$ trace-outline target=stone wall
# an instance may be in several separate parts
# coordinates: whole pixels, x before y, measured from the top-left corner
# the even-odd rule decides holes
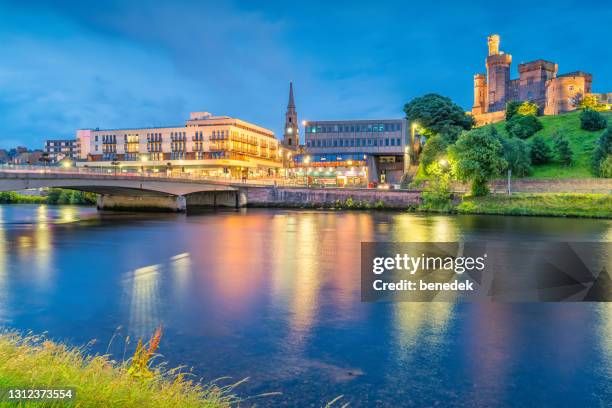
[[[535,193],[581,193],[604,194],[612,194],[612,179],[607,178],[589,178],[587,179],[526,179],[512,180],[511,185],[512,192]],[[507,192],[507,180],[500,179],[490,183],[491,190],[494,192],[503,193]],[[454,187],[455,192],[464,192],[469,191],[469,185],[455,182]]]
[[[246,191],[246,200],[248,206],[277,206],[298,207],[321,206],[331,206],[338,202],[345,203],[349,198],[356,202],[366,203],[370,206],[375,207],[377,202],[382,201],[385,208],[405,209],[411,205],[418,205],[420,201],[420,191],[402,191],[370,189],[352,189],[342,188],[338,189],[330,188],[321,189],[305,188],[248,187]]]

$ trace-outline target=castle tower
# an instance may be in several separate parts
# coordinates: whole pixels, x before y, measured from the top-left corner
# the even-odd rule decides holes
[[[289,99],[285,116],[285,123],[282,144],[285,148],[293,149],[297,149],[299,146],[299,127],[296,109],[295,110],[295,106],[292,82],[290,82],[289,95]]]
[[[474,74],[474,104],[472,108],[472,114],[476,115],[478,114],[482,114],[487,112],[487,104],[486,99],[487,91],[486,74]]]
[[[499,35],[495,34],[488,37],[488,42],[489,54],[486,59],[487,77],[487,98],[489,112],[504,110],[506,104],[509,100],[510,70],[512,59],[511,54],[505,54],[499,50],[499,45],[500,39]]]

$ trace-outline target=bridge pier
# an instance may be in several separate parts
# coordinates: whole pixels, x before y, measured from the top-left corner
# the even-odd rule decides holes
[[[175,212],[184,212],[186,209],[186,200],[184,196],[145,196],[141,195],[127,196],[121,195],[99,194],[96,207],[100,210],[123,211],[152,211]]]

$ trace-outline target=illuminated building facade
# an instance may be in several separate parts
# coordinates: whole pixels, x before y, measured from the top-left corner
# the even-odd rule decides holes
[[[104,130],[77,130],[77,138],[80,149],[80,166],[86,165],[90,167],[118,166],[125,169],[136,168],[143,170],[180,172],[234,178],[273,176],[282,165],[279,143],[272,131],[239,119],[223,116],[213,116],[207,112],[192,112],[184,126]]]
[[[387,120],[305,121],[305,145],[306,153],[296,156],[297,168],[304,174],[322,183],[343,185],[362,184],[372,181],[390,183],[399,183],[405,171],[405,158],[407,151],[409,132],[408,122],[404,119],[391,119]]]

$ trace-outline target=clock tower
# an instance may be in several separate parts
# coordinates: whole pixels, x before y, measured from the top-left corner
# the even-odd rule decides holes
[[[289,95],[289,99],[285,116],[285,124],[283,132],[283,138],[282,143],[283,147],[294,150],[297,150],[299,147],[299,125],[296,112],[294,99],[292,82],[290,82]]]

